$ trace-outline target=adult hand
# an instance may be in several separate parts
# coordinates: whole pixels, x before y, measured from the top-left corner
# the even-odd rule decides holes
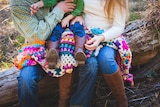
[[[100,43],[100,42],[104,41],[105,37],[104,39],[104,36],[100,35],[96,36],[95,36],[86,42],[85,47],[86,49],[91,50],[95,50],[98,46]]]
[[[85,26],[85,22],[82,16],[78,16],[76,17],[72,20],[71,24],[74,24],[75,22],[79,22],[80,24]]]
[[[56,6],[61,9],[66,13],[70,12],[74,10],[76,5],[75,4],[68,1],[62,1],[58,3],[57,4]]]

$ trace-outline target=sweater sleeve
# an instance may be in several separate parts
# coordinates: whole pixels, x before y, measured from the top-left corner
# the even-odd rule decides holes
[[[55,4],[56,6],[57,0],[43,0],[44,4],[44,7],[53,7]]]
[[[64,13],[60,8],[56,7],[49,13],[47,12],[48,13],[45,17],[41,19],[37,16],[35,15],[31,17],[30,14],[30,9],[28,7],[22,6],[20,7],[12,7],[10,8],[13,21],[14,21],[15,26],[17,29],[25,39],[29,42],[31,42],[35,40],[46,40],[48,38],[56,24],[60,22],[64,15]],[[38,10],[40,11],[36,14],[40,13],[45,12],[41,10]],[[40,17],[41,14],[39,14]]]
[[[82,0],[75,0],[75,2],[74,2],[76,5],[76,7],[73,12],[70,13],[74,16],[77,16],[81,15],[82,11],[83,13],[84,7],[84,1]]]
[[[114,19],[112,25],[108,30],[103,33],[104,37],[105,37],[105,41],[110,41],[112,39],[117,37],[123,33],[125,27],[126,17],[126,13],[124,9],[123,8],[121,12],[119,7],[116,7],[115,10],[114,15]]]

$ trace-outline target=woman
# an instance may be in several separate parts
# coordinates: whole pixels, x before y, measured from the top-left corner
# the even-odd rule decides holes
[[[73,23],[78,20],[79,22],[80,20],[83,25],[85,21],[85,23],[86,27],[91,28],[99,28],[104,30],[104,33],[102,33],[98,35],[96,35],[92,38],[85,44],[85,48],[92,51],[93,50],[94,50],[98,47],[101,42],[108,42],[112,41],[117,38],[122,34],[124,29],[128,14],[128,0],[84,0],[85,7],[84,9],[84,13],[83,17],[84,19],[83,21],[82,17],[78,17],[71,23]],[[126,95],[123,81],[120,71],[120,69],[115,59],[116,51],[115,49],[109,46],[103,46],[100,50],[98,55],[97,58],[100,69],[104,77],[106,82],[112,91],[117,101],[117,107],[128,107],[128,103]]]

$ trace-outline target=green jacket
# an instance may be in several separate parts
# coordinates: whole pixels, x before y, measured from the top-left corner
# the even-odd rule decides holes
[[[73,12],[70,13],[74,16],[78,16],[81,15],[82,11],[83,13],[84,7],[84,1],[82,0],[74,0],[74,2],[72,3],[76,4],[76,7]],[[60,1],[65,1],[63,0],[43,0],[44,2],[44,7],[51,7],[55,5]]]
[[[25,38],[26,42],[32,42],[36,40],[45,40],[49,37],[52,32],[53,28],[57,25],[57,23],[61,22],[62,18],[64,17],[64,13],[60,8],[56,7],[55,6],[51,12],[49,12],[50,8],[40,8],[40,9],[35,15],[31,16],[30,13],[30,5],[34,3],[40,1],[38,0],[10,0],[10,10],[12,19],[16,28],[21,34],[24,38]]]

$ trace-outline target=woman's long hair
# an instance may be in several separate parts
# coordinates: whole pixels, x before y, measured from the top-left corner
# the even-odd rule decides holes
[[[115,7],[118,7],[120,9],[118,11],[122,13],[122,10],[124,12],[125,10],[126,14],[126,18],[128,18],[129,13],[128,8],[128,0],[106,0],[104,9],[105,13],[108,17],[109,22],[110,21],[113,21],[114,19],[114,13]]]

